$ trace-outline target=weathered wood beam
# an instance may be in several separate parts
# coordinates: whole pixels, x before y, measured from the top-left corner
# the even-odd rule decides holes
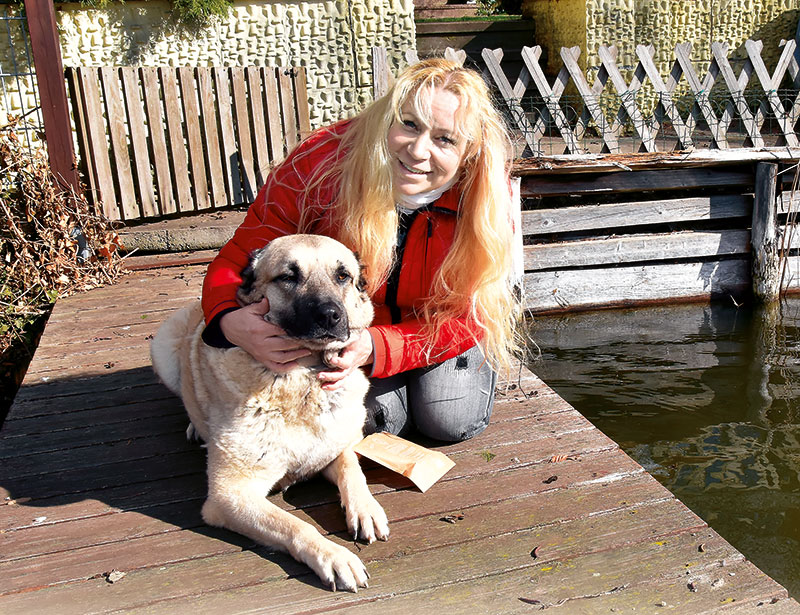
[[[68,187],[77,191],[81,189],[75,165],[75,158],[71,125],[59,40],[55,22],[54,5],[50,0],[26,0],[24,1],[37,81],[49,161],[52,173]]]
[[[753,186],[753,174],[749,170],[733,168],[727,169],[690,168],[680,169],[647,170],[622,173],[601,173],[576,177],[556,174],[534,176],[523,176],[521,183],[521,197],[532,198],[549,196],[592,195],[607,193],[644,192],[670,190],[681,190],[716,187]]]
[[[749,293],[751,279],[748,259],[734,259],[715,262],[703,262],[622,266],[603,268],[592,270],[569,270],[526,273],[524,283],[526,308],[535,313],[557,312],[581,309],[615,307],[694,300],[708,300],[714,297],[733,296],[738,302]]]
[[[752,223],[752,281],[754,298],[761,303],[775,302],[779,298],[780,284],[780,271],[779,244],[777,232],[776,192],[778,164],[773,163],[759,163],[756,168],[755,192]]]
[[[514,161],[512,174],[520,176],[551,175],[555,172],[560,173],[585,173],[608,172],[620,173],[626,171],[671,168],[693,168],[763,162],[783,162],[790,163],[800,161],[800,148],[787,148],[778,149],[753,149],[699,150],[680,152],[636,153],[615,155],[597,154],[544,156],[536,159],[520,158]]]
[[[522,212],[522,231],[525,236],[550,235],[558,233],[581,232],[603,230],[614,231],[628,227],[690,221],[750,217],[752,213],[752,198],[744,195],[716,195],[716,196],[587,205],[582,206],[531,210]]]
[[[638,234],[634,236],[616,237],[531,245],[525,246],[524,251],[525,271],[531,271],[577,267],[591,267],[639,262],[674,261],[684,259],[695,259],[745,254],[749,251],[749,231],[739,229],[718,231],[692,231],[658,234]],[[587,279],[592,275],[590,271],[585,271]]]

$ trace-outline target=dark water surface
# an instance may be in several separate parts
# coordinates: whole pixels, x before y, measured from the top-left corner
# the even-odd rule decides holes
[[[792,596],[800,599],[800,298],[786,300],[778,310],[759,310],[731,304],[670,306],[628,310],[599,311],[556,317],[537,317],[531,326],[531,335],[540,348],[541,357],[530,365],[535,372],[757,566],[787,588]]]

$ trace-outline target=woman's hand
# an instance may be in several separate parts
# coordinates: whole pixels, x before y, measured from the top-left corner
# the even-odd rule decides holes
[[[261,301],[227,313],[220,319],[220,328],[228,341],[243,349],[273,372],[285,373],[297,366],[297,359],[310,355],[311,351],[298,345],[296,341],[286,338],[284,329],[265,321],[263,317],[269,310],[269,303],[266,298]]]
[[[346,347],[338,354],[327,360],[329,365],[335,371],[323,371],[318,374],[318,378],[323,381],[322,388],[326,390],[334,390],[341,386],[342,381],[357,368],[373,363],[373,345],[372,338],[368,331],[364,330],[358,338]]]

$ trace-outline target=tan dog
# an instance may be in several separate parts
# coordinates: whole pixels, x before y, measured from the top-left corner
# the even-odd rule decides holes
[[[301,366],[283,375],[271,372],[240,348],[216,349],[202,342],[203,318],[199,303],[180,310],[162,325],[151,344],[152,363],[160,379],[183,400],[191,422],[188,433],[194,431],[207,443],[208,496],[202,510],[203,519],[211,525],[222,526],[289,553],[312,568],[331,589],[338,587],[354,591],[367,585],[368,574],[359,558],[346,548],[325,539],[311,525],[272,504],[266,497],[275,487],[283,488],[320,472],[338,486],[349,530],[366,541],[389,538],[387,516],[369,491],[352,446],[361,440],[366,413],[364,402],[369,380],[357,369],[334,391],[322,390],[316,372],[328,353],[337,353],[369,325],[374,313],[364,285],[357,259],[346,247],[331,238],[308,235],[293,235],[276,239],[254,256],[244,275],[237,297],[242,304],[256,303],[266,296],[270,307],[265,319],[284,329],[291,336],[316,353]]]

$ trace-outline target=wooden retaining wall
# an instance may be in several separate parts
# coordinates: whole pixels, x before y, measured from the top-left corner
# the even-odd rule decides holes
[[[721,298],[741,303],[749,299],[762,276],[756,270],[757,254],[769,253],[771,271],[777,271],[777,283],[784,292],[799,289],[797,239],[792,225],[798,205],[792,190],[795,174],[793,166],[741,160],[701,167],[698,159],[681,163],[676,155],[672,168],[647,168],[640,157],[616,158],[619,167],[593,169],[591,165],[559,170],[518,165],[516,170],[522,177],[524,254],[526,306],[535,313],[616,306]],[[774,167],[772,178],[774,199],[767,201],[754,218],[757,166]],[[751,228],[758,228],[760,219],[772,229],[772,234],[754,242]],[[773,296],[764,299],[776,298],[779,288],[772,287]]]

